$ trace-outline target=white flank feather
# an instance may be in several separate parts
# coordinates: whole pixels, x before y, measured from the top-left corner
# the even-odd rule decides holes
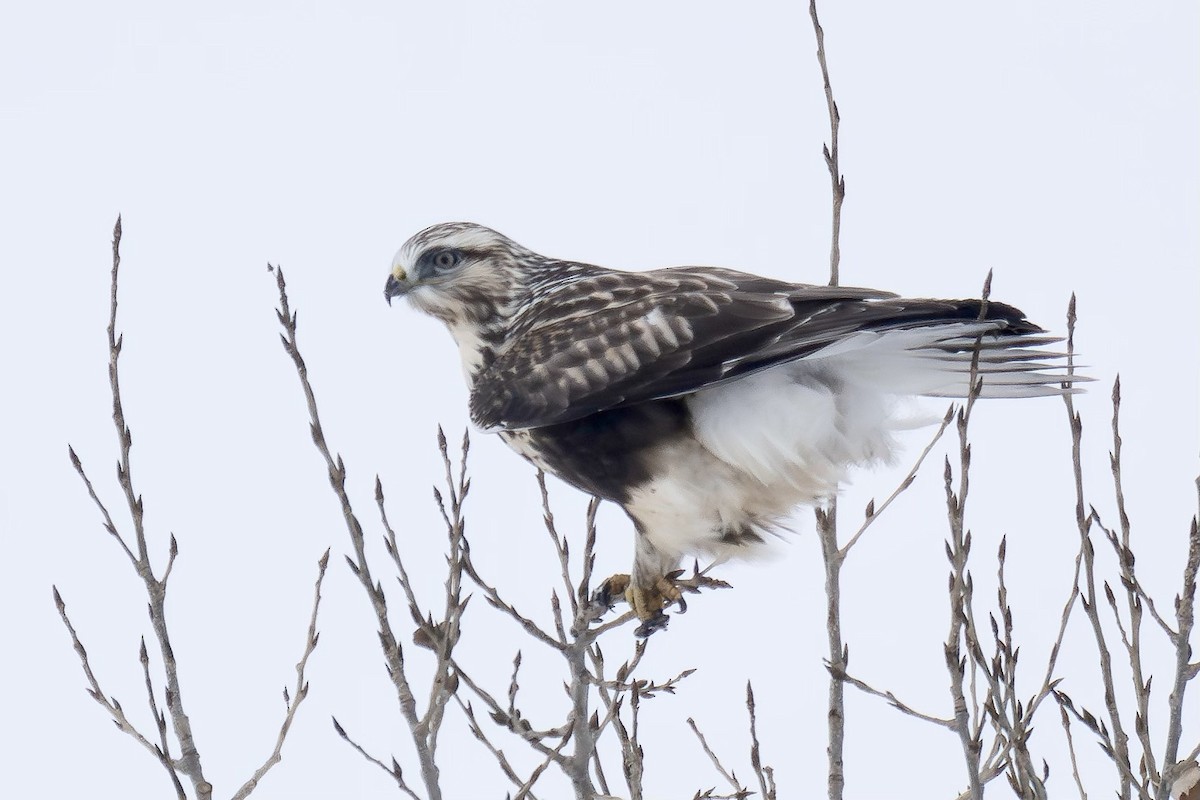
[[[941,417],[922,414],[914,417],[907,396],[964,397],[969,389],[975,337],[983,335],[978,365],[984,397],[1024,397],[1059,394],[1065,375],[1040,361],[1044,354],[1019,347],[1045,341],[1044,337],[1010,337],[1002,341],[986,336],[996,328],[993,323],[958,323],[907,330],[857,333],[840,340],[808,358],[780,365],[731,383],[700,391],[688,398],[696,437],[713,455],[768,487],[784,486],[805,496],[797,502],[812,501],[835,492],[851,467],[891,461],[895,451],[894,432],[934,422]]]

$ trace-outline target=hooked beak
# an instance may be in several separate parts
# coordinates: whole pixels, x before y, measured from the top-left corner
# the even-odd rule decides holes
[[[395,267],[385,283],[384,295],[390,307],[392,298],[406,294],[412,287],[408,280],[405,270],[400,266]]]

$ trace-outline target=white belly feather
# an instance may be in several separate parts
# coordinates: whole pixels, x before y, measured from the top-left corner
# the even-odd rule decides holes
[[[663,446],[656,455],[658,466],[654,478],[636,489],[627,510],[642,523],[645,533],[656,548],[677,555],[700,551],[720,557],[749,554],[748,542],[729,541],[729,529],[748,528],[768,538],[799,504],[811,504],[835,494],[851,467],[891,462],[895,454],[894,432],[914,426],[905,397],[910,386],[897,387],[895,372],[880,367],[870,348],[823,358],[812,358],[777,366],[740,380],[698,392],[685,398],[692,416],[694,439]],[[933,417],[922,417],[918,424],[935,421]]]
[[[939,417],[913,411],[912,395],[961,396],[969,384],[970,357],[935,347],[952,335],[976,335],[981,326],[969,323],[883,333],[865,332],[844,337],[819,353],[685,396],[692,423],[692,436],[670,438],[650,452],[650,479],[632,489],[626,508],[651,544],[669,560],[700,551],[720,557],[751,554],[754,538],[769,539],[798,505],[811,504],[835,494],[852,467],[892,462],[896,449],[894,432],[935,422]],[[1032,396],[1059,391],[1024,364],[1015,365],[985,355],[980,365],[985,395]]]

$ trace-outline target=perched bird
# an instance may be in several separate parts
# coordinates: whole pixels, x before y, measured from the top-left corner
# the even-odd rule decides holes
[[[1025,397],[1062,394],[1067,378],[1059,355],[1036,348],[1056,341],[1012,306],[977,300],[906,299],[871,289],[796,284],[715,267],[685,267],[629,272],[544,257],[483,226],[448,222],[418,232],[396,252],[384,297],[407,297],[414,307],[445,322],[458,347],[470,395],[470,418],[537,466],[588,493],[618,503],[633,521],[637,537],[631,573],[611,577],[599,591],[603,603],[623,594],[641,620],[640,636],[666,626],[665,606],[682,598],[670,577],[685,554],[702,553],[718,557],[741,554],[775,534],[796,506],[832,496],[850,467],[887,461],[895,448],[898,396],[966,397],[976,351],[983,397]]]

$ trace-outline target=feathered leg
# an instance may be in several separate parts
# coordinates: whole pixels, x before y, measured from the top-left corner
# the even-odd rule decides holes
[[[594,602],[607,609],[620,599],[624,599],[642,622],[634,633],[640,637],[645,637],[667,626],[669,619],[664,610],[669,604],[679,602],[680,612],[686,611],[686,604],[679,589],[674,582],[679,573],[677,569],[681,556],[662,552],[652,545],[640,526],[635,523],[637,530],[634,565],[630,574],[616,574],[604,581],[597,590]]]

